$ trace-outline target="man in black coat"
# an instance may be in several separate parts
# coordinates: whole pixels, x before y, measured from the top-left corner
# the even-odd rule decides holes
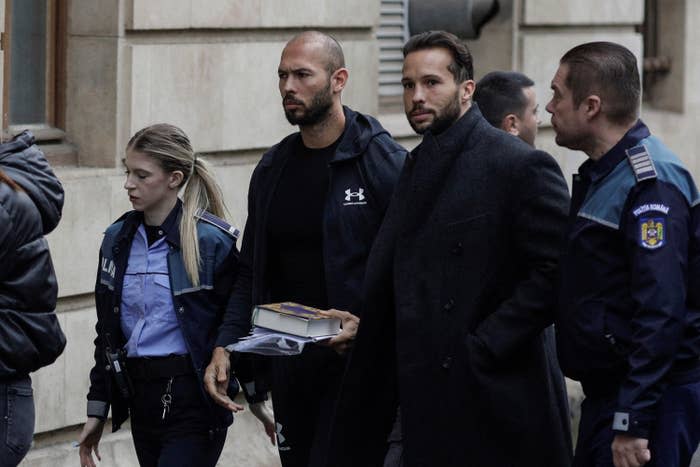
[[[564,467],[571,463],[571,443],[567,420],[559,409],[562,395],[556,389],[561,374],[548,368],[543,331],[553,321],[554,279],[570,198],[561,171],[552,157],[491,126],[471,101],[474,90],[471,57],[466,47],[448,32],[428,32],[413,37],[404,47],[403,87],[406,113],[411,126],[425,137],[407,160],[369,258],[365,280],[363,314],[340,393],[331,434],[329,466],[370,466],[383,464],[395,466]]]

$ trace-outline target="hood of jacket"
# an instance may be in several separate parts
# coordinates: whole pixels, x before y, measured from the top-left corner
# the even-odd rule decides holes
[[[384,134],[389,135],[388,131],[382,127],[378,120],[368,115],[357,112],[344,105],[343,108],[345,119],[345,128],[331,163],[353,158],[358,156],[366,151],[368,146],[375,137]],[[284,139],[264,154],[261,163],[264,166],[270,166],[278,153],[280,148],[290,144],[295,144],[301,136],[299,132],[295,132]]]
[[[39,211],[41,216],[43,230],[43,234],[48,234],[57,226],[61,216],[64,199],[64,193],[62,185],[54,173],[42,152],[35,143],[34,137],[30,131],[24,131],[12,140],[0,145],[0,168],[22,188],[30,197]]]

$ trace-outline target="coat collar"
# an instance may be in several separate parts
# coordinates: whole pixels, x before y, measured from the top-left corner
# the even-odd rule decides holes
[[[579,174],[590,177],[591,181],[595,182],[603,178],[607,175],[621,162],[627,158],[626,150],[637,145],[642,140],[650,136],[650,131],[640,118],[633,127],[629,129],[621,139],[606,153],[597,161],[589,159],[582,164],[579,169]]]
[[[168,215],[161,226],[165,233],[166,241],[179,248],[180,244],[179,226],[182,213],[182,201],[178,198],[175,206]],[[118,220],[123,220],[123,225],[115,238],[115,246],[125,242],[130,242],[133,238],[138,228],[143,222],[143,212],[137,211],[129,211]]]
[[[474,130],[480,122],[485,122],[477,106],[474,102],[470,109],[450,127],[439,135],[434,135],[429,131],[425,133],[423,141],[412,153],[413,157],[407,164],[412,173],[409,182],[410,186],[403,215],[405,233],[421,227],[433,205],[437,201],[456,159],[470,144]]]
[[[463,146],[469,142],[472,131],[479,121],[483,119],[481,112],[476,102],[472,102],[469,110],[452,125],[440,134],[436,135],[429,131],[425,133],[421,147],[427,146],[428,150],[438,149],[452,154],[456,154],[461,150]]]

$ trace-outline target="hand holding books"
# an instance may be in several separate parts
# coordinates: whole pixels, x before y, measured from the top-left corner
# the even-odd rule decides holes
[[[349,313],[338,310],[322,310],[290,302],[255,306],[253,311],[252,320],[253,328],[250,335],[241,339],[236,343],[225,347],[229,351],[270,355],[296,355],[301,353],[306,343],[327,341],[338,353],[344,353],[349,347],[350,343],[354,337],[360,319]],[[341,322],[348,328],[341,333]]]
[[[356,316],[348,312],[334,309],[321,312],[324,316],[341,319],[341,332],[336,335],[325,343],[330,346],[340,355],[344,355],[351,348],[358,330],[360,319]]]

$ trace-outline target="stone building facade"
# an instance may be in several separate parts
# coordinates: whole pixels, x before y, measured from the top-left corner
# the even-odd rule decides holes
[[[104,228],[130,207],[124,192],[121,160],[128,137],[147,124],[165,121],[181,126],[190,136],[196,149],[214,163],[235,225],[242,227],[245,221],[247,188],[251,171],[264,150],[293,130],[283,116],[277,85],[276,69],[284,43],[295,33],[311,27],[331,33],[343,44],[351,77],[343,101],[359,111],[377,115],[384,125],[410,149],[417,141],[394,98],[379,95],[380,69],[396,58],[390,42],[407,36],[406,17],[411,12],[405,0],[4,0],[0,6],[5,32],[3,36],[3,129],[6,137],[24,127],[34,129],[67,189],[63,223],[48,237],[59,281],[58,316],[69,340],[64,355],[53,365],[33,374],[37,409],[35,445],[22,466],[76,465],[77,449],[70,446],[85,418],[85,398],[93,351],[95,313],[92,294],[99,246]],[[656,11],[655,53],[670,57],[670,70],[655,75],[651,98],[644,104],[643,119],[700,176],[700,162],[694,154],[700,135],[694,128],[700,112],[700,89],[694,86],[700,77],[700,49],[688,46],[700,32],[691,26],[700,23],[700,3],[687,0],[500,0],[500,12],[483,29],[480,38],[468,41],[474,55],[477,78],[493,69],[518,69],[536,80],[543,124],[537,144],[555,156],[567,175],[576,169],[585,156],[556,147],[544,107],[550,95],[549,84],[562,53],[575,44],[604,38],[625,44],[644,60],[645,8]],[[44,60],[44,118],[24,120],[12,113],[25,82],[15,74],[25,51],[12,45],[22,31],[21,4],[37,7],[47,18],[46,54],[35,51],[37,59]],[[234,422],[221,465],[278,466],[275,452],[249,413]],[[102,438],[103,466],[137,465],[127,429]],[[398,39],[383,36],[387,30],[398,31]]]

